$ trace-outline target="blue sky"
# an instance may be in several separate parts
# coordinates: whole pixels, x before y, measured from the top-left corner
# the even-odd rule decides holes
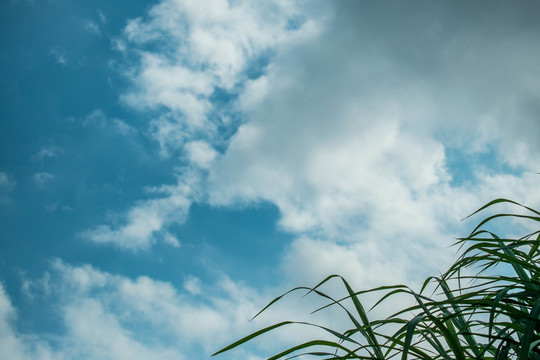
[[[392,282],[414,284],[444,269],[453,259],[452,239],[469,231],[473,223],[458,221],[494,197],[507,197],[533,207],[539,206],[540,112],[540,6],[531,2],[452,1],[434,2],[287,1],[283,0],[127,1],[10,0],[0,3],[0,121],[0,355],[0,359],[204,359],[224,345],[271,321],[309,316],[310,300],[293,300],[258,320],[247,322],[269,300],[295,285],[313,285],[330,273],[344,274],[358,289]],[[306,335],[288,331],[220,358],[257,359]],[[321,313],[319,321],[339,325],[339,319]]]

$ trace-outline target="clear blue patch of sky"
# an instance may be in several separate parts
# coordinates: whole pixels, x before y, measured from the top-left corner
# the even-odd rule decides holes
[[[304,16],[297,15],[287,19],[286,29],[289,30],[293,31],[298,30],[300,29],[302,25],[304,25],[306,21],[306,17]]]
[[[504,163],[498,159],[498,154],[492,147],[488,146],[485,151],[478,152],[466,151],[457,148],[447,147],[445,150],[446,162],[446,166],[452,177],[451,185],[456,187],[468,184],[475,184],[477,179],[476,176],[479,171],[490,173],[497,173],[519,175],[521,174],[521,170]]]
[[[185,248],[205,247],[204,256],[206,262],[205,266],[218,268],[233,278],[242,280],[254,285],[258,283],[268,283],[276,279],[271,275],[274,275],[284,247],[293,237],[289,234],[278,230],[277,225],[279,217],[279,210],[273,205],[266,203],[242,209],[215,208],[204,204],[193,204],[190,210],[188,221],[177,228],[175,232]]]
[[[245,74],[247,78],[252,80],[258,78],[264,74],[269,63],[271,59],[275,54],[273,51],[268,50],[262,52],[258,57],[250,62],[245,70]]]

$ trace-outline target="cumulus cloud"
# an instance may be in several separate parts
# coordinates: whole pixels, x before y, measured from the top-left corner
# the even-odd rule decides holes
[[[363,247],[381,255],[372,262],[384,262],[388,251],[397,251],[393,273],[417,274],[416,260],[428,259],[427,274],[444,264],[443,249],[449,239],[459,234],[458,221],[474,208],[500,194],[521,201],[538,201],[538,193],[524,188],[534,189],[539,127],[534,105],[540,90],[528,74],[535,72],[540,57],[536,22],[517,21],[528,13],[527,6],[513,12],[501,4],[484,10],[473,4],[464,5],[469,13],[488,11],[491,15],[478,20],[463,15],[462,5],[449,2],[437,4],[369,4],[353,2],[304,4],[277,1],[270,3],[214,1],[211,13],[194,2],[175,2],[166,0],[151,8],[147,16],[131,20],[116,42],[124,53],[136,56],[138,63],[124,72],[134,84],[122,99],[136,109],[153,109],[149,132],[160,145],[164,157],[179,149],[188,168],[205,170],[190,190],[202,193],[202,200],[221,207],[265,201],[276,205],[281,213],[280,227],[299,236],[290,249],[293,253],[299,243],[317,250],[332,245],[338,253],[358,252]],[[126,213],[126,225],[96,227],[86,234],[96,242],[133,243],[138,248],[148,247],[169,222],[167,213],[177,211],[166,199],[142,201]],[[491,158],[488,163],[470,162],[469,170],[459,182],[451,164],[453,152],[465,158]],[[495,163],[503,163],[507,168],[489,168]],[[216,89],[229,96],[224,102]],[[500,181],[506,182],[500,189],[492,185]],[[189,199],[182,208],[187,213]]]
[[[9,299],[6,294],[2,283],[0,287],[0,341],[4,354],[9,354],[11,358],[18,359],[23,359],[23,347],[19,340],[16,336],[9,322],[12,321],[15,315],[15,311]]]
[[[500,19],[499,27],[513,33],[519,40],[511,45],[504,39],[489,42],[486,28],[468,23],[464,30],[451,28],[458,11],[458,6],[446,3],[411,12],[415,16],[401,17],[402,6],[398,4],[367,5],[353,2],[345,2],[337,6],[334,19],[317,42],[307,42],[281,52],[269,68],[265,76],[252,82],[240,98],[240,105],[250,120],[238,129],[225,154],[217,159],[210,176],[210,202],[219,205],[265,200],[278,205],[282,214],[281,224],[285,229],[297,232],[322,231],[324,236],[339,237],[359,236],[357,230],[372,236],[393,236],[397,231],[409,234],[443,235],[446,226],[468,211],[467,207],[454,208],[457,196],[472,200],[468,208],[497,195],[497,189],[486,198],[475,197],[469,192],[486,194],[490,176],[480,167],[471,174],[475,189],[452,186],[452,171],[447,167],[447,149],[456,149],[466,153],[494,151],[498,160],[525,170],[529,175],[535,165],[534,156],[540,150],[529,134],[539,134],[538,122],[531,116],[523,116],[527,103],[537,96],[539,89],[528,81],[514,54],[525,54],[532,58],[540,58],[536,47],[525,45],[533,41],[529,31],[538,31],[536,25],[521,26],[501,8],[492,9],[494,19]],[[472,66],[472,56],[484,64],[480,69]],[[502,89],[515,92],[511,100]],[[526,180],[518,176],[513,178],[517,184]],[[528,63],[528,71],[534,71],[535,65]],[[516,121],[520,122],[519,130],[513,129]],[[503,50],[508,46],[517,47],[512,51]],[[514,193],[521,200],[524,194]]]
[[[139,359],[141,360],[155,358],[168,359],[184,359],[176,349],[168,349],[157,346],[152,347],[135,340],[130,332],[122,327],[118,318],[107,312],[99,301],[92,299],[84,299],[77,303],[67,307],[65,310],[65,321],[71,336],[75,342],[75,348],[78,353],[83,356],[91,356],[91,358],[132,359]]]
[[[17,316],[17,312],[5,291],[3,284],[0,284],[0,346],[2,349],[2,353],[0,356],[2,359],[25,360],[35,359],[44,360],[60,359],[63,357],[57,357],[49,344],[38,336],[28,335],[18,333],[13,325]]]
[[[134,85],[133,89],[122,97],[125,102],[138,109],[167,109],[164,113],[152,121],[153,135],[162,146],[164,155],[168,155],[170,151],[179,148],[194,135],[210,139],[214,138],[219,127],[223,125],[223,117],[217,115],[216,111],[222,114],[227,113],[214,101],[220,89],[228,96],[235,96],[246,80],[246,70],[277,45],[315,33],[316,26],[310,22],[305,22],[294,28],[289,27],[290,20],[300,16],[293,3],[274,1],[262,3],[250,1],[230,2],[223,0],[215,0],[210,3],[180,2],[166,0],[151,8],[147,17],[131,20],[125,28],[123,37],[116,40],[118,49],[136,54],[139,58],[139,66],[126,72]]]
[[[540,63],[540,30],[532,4],[515,7],[502,3],[488,6],[467,2],[368,3],[355,1],[302,3],[215,0],[208,2],[162,0],[144,17],[131,20],[116,42],[118,50],[135,57],[137,64],[124,72],[134,85],[121,99],[135,109],[150,110],[149,133],[160,144],[163,157],[178,150],[183,167],[176,183],[156,188],[111,223],[90,228],[81,235],[92,242],[134,251],[148,249],[159,240],[177,247],[181,243],[167,230],[170,224],[184,221],[194,200],[232,208],[264,201],[274,204],[280,211],[279,227],[297,236],[286,248],[279,265],[284,275],[281,285],[313,284],[329,274],[342,273],[358,288],[396,282],[413,283],[442,269],[452,259],[447,248],[452,238],[463,233],[458,220],[493,198],[503,196],[537,207],[540,203],[537,169],[540,130],[538,102],[540,87],[534,76]],[[57,280],[55,290],[63,302],[60,308],[71,353],[83,358],[100,358],[107,354],[115,358],[190,358],[190,348],[201,346],[208,353],[260,323],[246,323],[276,289],[254,289],[226,277],[211,286],[193,276],[186,276],[182,292],[171,284],[144,276],[133,279],[101,271],[88,265],[76,267],[56,261]],[[0,330],[15,359],[31,351],[7,320],[15,310],[0,292]],[[453,152],[471,162],[463,181],[456,181],[457,171],[451,165]],[[296,317],[306,307],[294,302],[288,310],[278,306],[271,320]],[[86,117],[89,124],[111,123],[99,109]],[[295,341],[299,333],[285,330],[278,344]],[[129,132],[130,126],[118,120],[117,128]],[[0,174],[0,185],[9,183],[9,176]],[[42,172],[40,177],[46,183],[52,175]],[[487,159],[483,164],[467,159]],[[330,315],[324,321],[339,322]]]
[[[73,266],[56,259],[52,264],[51,276],[47,284],[50,294],[41,291],[40,300],[55,299],[55,319],[61,323],[61,331],[55,334],[19,334],[15,327],[16,310],[5,293],[4,288],[0,285],[0,343],[5,357],[15,360],[38,359],[75,359],[79,358],[120,360],[125,359],[182,359],[207,357],[228,341],[262,324],[257,321],[250,323],[249,319],[266,300],[257,291],[224,276],[211,286],[192,279],[189,292],[179,291],[169,283],[141,276],[134,279],[101,271],[89,265]],[[249,358],[252,354],[243,350],[240,355]],[[35,281],[33,286],[36,290],[41,281]]]
[[[412,281],[438,270],[447,262],[447,241],[458,234],[458,220],[495,196],[504,196],[534,205],[540,202],[534,168],[538,151],[535,101],[539,93],[538,84],[529,80],[540,58],[536,22],[518,22],[526,8],[509,13],[503,4],[483,10],[492,15],[480,19],[464,17],[461,5],[448,2],[427,6],[413,1],[412,5],[347,2],[331,5],[320,3],[306,7],[276,2],[271,17],[260,3],[216,1],[210,14],[194,2],[164,1],[151,9],[147,17],[131,20],[118,42],[119,48],[138,56],[138,65],[126,72],[134,86],[122,99],[137,109],[154,109],[149,132],[161,145],[163,156],[181,148],[188,168],[203,170],[193,182],[170,185],[164,197],[141,201],[126,212],[123,224],[97,226],[84,234],[94,242],[115,244],[131,250],[149,248],[165,231],[173,213],[184,219],[195,192],[204,194],[199,198],[213,205],[230,206],[265,201],[276,205],[281,213],[280,227],[298,235],[281,263],[287,275],[303,280],[337,271],[357,276],[360,285],[379,280]],[[487,154],[490,162],[472,165],[465,181],[455,182],[456,172],[450,165],[452,152],[462,153],[464,158]],[[214,96],[218,87],[231,96],[225,109]],[[241,117],[241,122],[228,121],[213,115],[218,110]],[[287,23],[304,11],[308,14],[296,28]],[[259,65],[258,75],[248,76],[248,68]],[[322,258],[318,266],[309,266],[312,258]],[[472,14],[481,10],[475,5],[466,5]],[[503,162],[507,169],[489,167]],[[496,35],[489,30],[496,21]],[[454,27],[458,18],[462,26]]]
[[[289,26],[289,21],[298,15],[294,6],[279,1],[262,5],[256,2],[231,3],[219,0],[203,7],[198,2],[178,2],[166,0],[151,8],[147,17],[135,19],[128,23],[121,38],[117,39],[118,48],[129,49],[138,56],[139,66],[126,71],[126,75],[133,81],[133,90],[123,95],[124,102],[138,109],[162,109],[161,114],[150,121],[150,135],[161,144],[161,154],[166,157],[173,150],[182,149],[188,170],[182,177],[189,177],[199,169],[208,170],[218,155],[216,139],[219,127],[228,122],[221,116],[215,116],[216,107],[212,97],[217,89],[222,89],[230,96],[234,95],[246,80],[245,70],[266,51],[278,44],[308,36],[316,31],[313,22],[306,21],[293,28]],[[167,187],[166,196],[158,199],[142,200],[124,213],[124,224],[96,226],[84,232],[82,236],[96,243],[115,245],[133,250],[149,248],[172,221],[183,222],[195,193],[200,192],[205,180],[199,176],[199,180],[179,179],[179,185]],[[106,115],[100,110],[96,110],[86,117],[85,124],[101,124],[106,122]],[[170,238],[164,235],[165,242]]]
[[[210,145],[206,142],[202,141],[193,141],[185,144],[185,149],[188,161],[192,164],[198,167],[203,168],[209,168],[214,160],[218,154],[216,150]]]
[[[282,47],[264,75],[248,84],[240,95],[238,105],[248,120],[238,129],[224,154],[216,158],[210,169],[208,190],[210,203],[221,206],[267,201],[277,205],[281,214],[280,227],[299,235],[308,234],[311,240],[301,237],[293,243],[284,261],[289,276],[304,275],[303,280],[339,271],[369,284],[374,280],[416,280],[443,269],[449,260],[447,247],[451,238],[463,233],[458,225],[461,218],[492,198],[503,196],[536,206],[540,203],[537,172],[538,142],[531,137],[540,134],[538,113],[529,106],[538,96],[540,88],[530,82],[527,74],[537,71],[538,66],[527,60],[524,65],[516,56],[540,60],[537,46],[529,46],[540,38],[540,29],[535,22],[520,23],[520,15],[528,9],[510,12],[503,5],[491,9],[485,25],[467,18],[464,27],[454,28],[454,22],[462,12],[461,7],[449,2],[426,7],[418,3],[410,5],[343,2],[335,7],[334,18],[316,41],[300,43],[293,48]],[[451,151],[462,153],[464,163],[471,161],[467,181],[460,184],[452,180],[457,176],[449,164]],[[337,264],[327,253],[351,260]],[[475,154],[485,154],[483,163],[473,161]],[[309,262],[312,258],[323,259],[313,268]],[[494,167],[494,163],[506,163],[508,168]],[[471,11],[481,11],[476,5],[467,5]],[[496,37],[486,29],[499,28]],[[412,16],[402,16],[404,10]]]
[[[36,359],[40,360],[85,358],[90,359],[101,359],[105,358],[117,360],[138,359],[143,360],[155,358],[170,359],[182,359],[183,357],[177,349],[150,344],[145,344],[134,338],[132,334],[121,325],[119,319],[108,311],[100,301],[82,296],[80,298],[71,296],[69,301],[62,304],[61,315],[66,329],[66,333],[58,344],[54,343],[55,347],[53,351],[53,343],[45,340],[48,337],[44,334],[19,334],[12,325],[16,312],[5,292],[3,286],[0,286],[0,343],[2,347],[2,358],[17,360]],[[94,274],[85,274],[90,277]]]

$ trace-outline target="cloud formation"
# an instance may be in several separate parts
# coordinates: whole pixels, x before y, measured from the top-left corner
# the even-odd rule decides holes
[[[122,120],[117,118],[107,116],[104,111],[100,109],[96,109],[90,113],[82,119],[82,125],[86,127],[87,126],[95,126],[113,134],[117,134],[125,136],[132,136],[138,133],[138,130],[134,127]]]
[[[167,238],[166,225],[172,222],[183,222],[196,193],[205,192],[201,187],[205,180],[201,173],[207,171],[218,155],[216,148],[223,143],[220,127],[232,131],[235,126],[220,99],[215,100],[216,93],[223,92],[227,96],[234,97],[247,81],[246,71],[277,45],[307,37],[315,33],[315,24],[309,20],[291,28],[289,21],[299,15],[294,5],[279,1],[263,4],[247,1],[232,4],[223,0],[218,0],[203,6],[196,2],[178,2],[166,0],[151,8],[147,17],[131,20],[125,28],[123,36],[116,40],[117,49],[136,57],[138,65],[125,71],[133,84],[133,89],[122,96],[124,102],[139,110],[159,110],[150,122],[149,130],[152,137],[160,144],[162,157],[180,150],[188,168],[182,176],[188,178],[197,178],[197,181],[181,179],[176,187],[172,186],[167,187],[168,194],[160,199],[143,200],[124,213],[125,225],[98,225],[84,232],[85,237],[97,243],[108,243],[133,250],[145,248],[156,242],[155,236]],[[103,123],[105,117],[102,111],[96,110],[86,118],[88,123]]]
[[[163,157],[180,151],[184,173],[178,181],[181,197],[175,197],[172,184],[162,198],[141,201],[126,212],[124,224],[95,226],[84,234],[93,241],[134,249],[148,248],[160,236],[167,236],[167,227],[173,217],[181,222],[195,198],[217,206],[247,205],[263,201],[275,204],[281,213],[280,228],[300,236],[295,244],[345,246],[349,252],[357,242],[381,255],[373,260],[383,262],[387,251],[397,251],[396,272],[416,273],[413,265],[420,258],[432,259],[431,265],[436,268],[447,239],[457,235],[459,219],[494,196],[506,196],[521,201],[537,202],[540,194],[529,190],[537,181],[533,174],[538,147],[535,134],[539,134],[538,110],[531,106],[540,93],[540,87],[527,75],[537,70],[539,28],[534,21],[520,21],[530,10],[527,6],[511,12],[502,4],[487,9],[490,15],[479,19],[462,16],[465,6],[469,14],[481,11],[477,6],[446,2],[427,6],[414,2],[405,8],[400,4],[364,4],[346,1],[339,4],[267,3],[214,1],[210,14],[197,3],[164,1],[151,8],[147,16],[131,20],[116,43],[119,50],[136,58],[136,65],[124,71],[134,86],[122,97],[126,103],[153,116],[149,124],[150,135],[160,144]],[[453,164],[453,155],[466,159],[469,171],[459,174]],[[197,177],[197,181],[184,182],[182,176]]]
[[[165,243],[175,247],[179,247],[179,242],[175,237],[166,231],[166,226],[176,222],[182,223],[187,215],[192,201],[197,198],[196,185],[200,177],[195,171],[189,174],[182,174],[178,184],[171,186],[163,186],[158,188],[148,189],[150,193],[161,196],[138,202],[121,218],[119,223],[112,226],[108,225],[98,225],[81,233],[82,237],[98,244],[112,245],[122,249],[136,251],[148,249],[160,239]]]
[[[307,21],[294,28],[290,28],[290,21],[300,16],[294,3],[279,1],[261,3],[250,1],[230,2],[222,0],[200,3],[191,1],[179,2],[166,0],[151,8],[147,17],[131,20],[125,28],[123,37],[117,40],[117,47],[125,52],[135,53],[139,60],[139,65],[126,73],[134,85],[132,90],[123,96],[124,102],[138,109],[167,109],[152,121],[153,134],[162,146],[163,155],[179,147],[193,136],[214,139],[220,126],[227,126],[227,112],[214,101],[220,90],[231,97],[235,95],[249,76],[246,72],[279,44],[312,35],[316,27],[314,23]]]
[[[40,173],[35,173],[32,177],[35,184],[39,187],[43,187],[53,181],[55,177],[51,174],[47,172],[38,172]]]
[[[0,203],[5,203],[9,202],[9,197],[10,193],[14,190],[17,184],[16,180],[6,172],[0,171]]]
[[[343,274],[357,288],[400,282],[411,284],[446,267],[452,256],[447,248],[452,238],[463,233],[459,220],[492,198],[502,196],[534,206],[540,205],[538,178],[540,82],[536,81],[540,60],[538,5],[485,4],[458,1],[430,3],[411,1],[404,3],[342,1],[338,2],[242,1],[161,1],[141,17],[130,21],[114,43],[127,63],[121,69],[132,85],[121,97],[123,103],[148,116],[147,128],[139,129],[96,109],[83,119],[83,126],[95,126],[120,135],[145,134],[160,145],[160,156],[178,159],[177,182],[148,189],[146,196],[108,222],[80,232],[87,241],[134,252],[149,250],[159,241],[183,250],[170,226],[185,221],[194,202],[235,209],[263,202],[275,205],[280,215],[278,227],[294,236],[277,262],[280,289],[301,284],[311,285],[331,273]],[[23,282],[23,291],[31,299],[41,286],[42,297],[55,298],[58,321],[64,325],[64,334],[20,334],[14,325],[16,310],[0,285],[0,346],[11,359],[154,359],[193,358],[193,354],[207,355],[234,338],[277,318],[298,319],[307,306],[300,302],[273,310],[270,317],[250,324],[247,320],[278,291],[262,284],[256,289],[219,273],[217,281],[207,282],[188,274],[180,286],[146,276],[130,277],[102,271],[89,265],[75,266],[56,260],[49,278]],[[287,329],[261,348],[294,342],[300,334]],[[0,197],[13,191],[17,183],[12,175],[0,171]],[[48,171],[33,174],[34,183],[41,186],[55,179]],[[57,156],[60,150],[52,147],[38,151],[35,160]],[[67,63],[65,53],[56,48],[50,53],[60,65]],[[107,20],[100,14],[89,30],[97,31]],[[323,320],[334,325],[341,320],[328,315]],[[55,201],[46,208],[52,212],[58,207]],[[255,352],[242,354],[242,358],[254,357]]]
[[[260,305],[262,298],[252,289],[224,277],[212,286],[188,280],[189,293],[178,291],[169,283],[156,280],[143,276],[133,279],[101,271],[89,265],[73,266],[56,259],[51,265],[51,276],[45,281],[35,281],[31,287],[35,294],[42,292],[38,301],[48,301],[52,298],[57,299],[54,315],[63,325],[62,330],[55,334],[20,334],[12,324],[17,312],[0,284],[0,343],[2,347],[2,356],[11,360],[35,359],[39,360],[58,359],[112,359],[116,360],[139,359],[186,359],[201,356],[207,357],[232,336],[238,336],[261,325],[247,322]],[[46,283],[48,290],[38,289]],[[252,355],[243,351],[246,358]],[[197,292],[192,291],[194,286],[198,288]]]
[[[503,196],[533,204],[539,204],[537,168],[538,144],[531,136],[540,134],[539,112],[531,113],[530,104],[540,93],[540,86],[530,83],[528,75],[538,70],[538,65],[518,60],[516,56],[540,60],[537,46],[530,45],[540,39],[537,23],[519,21],[526,9],[510,13],[503,5],[486,10],[491,14],[481,20],[465,19],[462,27],[454,28],[455,20],[463,11],[462,6],[451,2],[427,6],[423,4],[371,4],[343,2],[336,6],[334,16],[316,42],[304,42],[292,48],[283,48],[262,77],[253,80],[241,95],[238,105],[249,120],[239,128],[225,153],[216,159],[209,176],[209,203],[221,206],[267,201],[277,205],[281,213],[280,224],[285,230],[321,239],[310,241],[300,238],[293,243],[289,257],[298,261],[308,248],[324,257],[327,248],[355,257],[365,252],[370,254],[362,266],[364,273],[385,263],[386,270],[375,274],[399,274],[396,280],[422,276],[441,269],[449,239],[458,236],[458,220],[493,197]],[[464,154],[464,162],[471,162],[471,171],[461,183],[454,182],[455,172],[449,165],[452,150]],[[310,273],[308,259],[289,274]],[[491,153],[492,159],[483,163],[473,161],[476,155]],[[505,163],[510,170],[490,168],[496,163]],[[328,268],[328,272],[345,270],[337,264]],[[468,5],[470,11],[481,11],[476,6]],[[361,246],[339,244],[343,242],[353,242]],[[488,31],[497,26],[497,36]],[[387,263],[390,252],[396,260]],[[414,264],[426,262],[421,270]],[[333,262],[329,258],[319,268]],[[372,283],[369,274],[364,282]],[[411,16],[401,16],[404,10]]]

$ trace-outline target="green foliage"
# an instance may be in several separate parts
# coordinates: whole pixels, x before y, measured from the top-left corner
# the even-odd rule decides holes
[[[457,243],[463,253],[443,275],[426,279],[420,291],[416,292],[404,285],[386,286],[358,292],[353,291],[346,280],[337,275],[330,276],[313,288],[297,288],[290,291],[306,290],[329,301],[327,305],[317,311],[330,307],[340,307],[350,320],[350,329],[340,332],[319,325],[302,322],[287,321],[265,328],[243,338],[219,351],[215,355],[225,352],[266,333],[291,324],[319,327],[335,340],[314,340],[297,345],[271,357],[270,359],[290,358],[302,355],[309,355],[323,359],[454,359],[458,360],[467,359],[540,359],[540,280],[539,262],[540,229],[519,238],[501,238],[485,228],[498,218],[523,219],[537,228],[540,223],[540,212],[507,199],[497,199],[487,204],[471,215],[501,203],[506,203],[524,210],[526,214],[501,213],[487,217],[467,237],[458,239]],[[379,293],[379,299],[372,309],[392,298],[405,295],[414,298],[414,304],[384,319],[371,321],[360,299],[361,294]],[[339,299],[334,299],[320,290],[321,286],[332,280],[342,282],[348,295]],[[281,299],[283,295],[274,300],[256,316]],[[350,311],[344,303],[352,303]],[[426,295],[430,287],[436,290]]]

